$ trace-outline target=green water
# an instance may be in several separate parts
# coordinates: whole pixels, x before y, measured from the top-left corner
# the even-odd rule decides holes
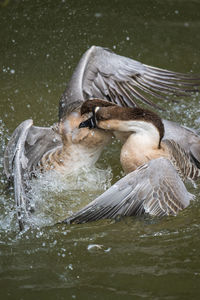
[[[48,126],[57,120],[59,99],[82,53],[93,44],[107,47],[122,55],[128,56],[152,65],[184,72],[192,71],[200,74],[200,1],[169,0],[161,1],[138,0],[104,1],[69,0],[39,1],[6,1],[0,0],[0,6],[0,131],[1,138],[0,157],[0,174],[3,170],[3,152],[9,137],[18,124],[31,117],[36,125]],[[1,175],[0,184],[0,299],[174,299],[200,299],[200,206],[199,189],[189,188],[196,196],[196,200],[185,210],[176,217],[164,218],[160,220],[148,218],[127,218],[117,223],[108,220],[89,224],[72,226],[64,225],[36,226],[19,235],[14,210],[14,200],[12,187],[8,189],[5,178]],[[168,112],[162,113],[167,117],[197,129],[200,127],[200,95],[194,96],[176,103],[163,103]],[[108,163],[112,169],[113,181],[120,177],[121,171],[118,161],[119,145],[115,144],[107,149],[98,165],[104,169]],[[52,187],[49,197],[62,202],[65,195],[54,192]],[[91,191],[83,197],[94,197],[95,191]],[[48,213],[55,214],[52,203]],[[106,184],[98,189],[105,189]],[[81,195],[75,196],[82,200]]]

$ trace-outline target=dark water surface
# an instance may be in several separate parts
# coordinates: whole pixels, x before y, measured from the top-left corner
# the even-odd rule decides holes
[[[8,188],[3,174],[0,179],[0,299],[168,299],[200,299],[200,206],[199,187],[189,189],[198,196],[190,206],[176,217],[164,218],[160,220],[148,218],[126,218],[119,222],[105,221],[76,226],[53,225],[53,221],[57,220],[63,213],[64,203],[89,200],[107,188],[111,182],[111,174],[114,181],[121,176],[121,169],[118,162],[119,146],[116,142],[106,150],[98,166],[104,170],[93,169],[90,175],[83,174],[74,182],[47,180],[48,184],[42,185],[42,180],[34,184],[36,192],[35,199],[42,212],[35,217],[34,225],[19,235],[15,215],[13,190]],[[3,153],[9,137],[18,124],[31,117],[36,125],[48,126],[57,121],[58,101],[74,68],[83,52],[93,44],[108,47],[120,54],[134,58],[148,64],[184,72],[200,72],[200,1],[169,0],[161,1],[140,0],[102,1],[57,1],[28,1],[0,0],[0,133],[1,137],[0,158],[0,174],[3,170]],[[164,103],[167,110],[163,115],[198,130],[200,126],[200,95],[195,95],[176,104]]]

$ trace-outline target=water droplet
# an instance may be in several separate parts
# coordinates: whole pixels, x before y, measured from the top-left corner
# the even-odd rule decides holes
[[[110,252],[112,248],[110,247],[106,249],[103,251],[107,253]]]
[[[98,18],[102,17],[102,13],[101,13],[98,12],[93,15],[97,18]]]
[[[89,246],[88,244],[87,250],[89,251],[93,250],[97,250],[102,249],[103,245],[95,244],[90,244]]]

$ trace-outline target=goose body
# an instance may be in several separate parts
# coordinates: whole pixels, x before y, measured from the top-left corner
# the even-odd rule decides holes
[[[200,170],[195,162],[192,158],[176,141],[168,139],[164,139],[164,126],[161,119],[154,113],[147,110],[135,108],[124,108],[116,106],[103,107],[104,103],[102,100],[102,107],[96,106],[93,110],[93,116],[88,120],[80,124],[81,129],[83,126],[94,127],[108,131],[128,132],[129,135],[121,150],[120,159],[124,171],[128,174],[96,199],[74,215],[65,221],[71,223],[73,222],[78,223],[119,216],[124,216],[139,215],[145,213],[158,216],[169,215],[176,215],[179,211],[188,206],[193,195],[188,192],[182,180],[190,179],[195,180],[200,177]],[[88,107],[87,101],[83,105]]]
[[[26,182],[25,178],[30,178],[35,169],[39,168],[43,171],[48,170],[52,168],[62,172],[70,168],[78,168],[83,161],[82,157],[85,157],[84,163],[90,165],[96,162],[104,146],[111,139],[106,135],[97,131],[91,132],[88,128],[78,129],[77,124],[83,121],[82,117],[79,110],[80,104],[88,99],[97,97],[122,106],[128,106],[133,107],[138,106],[138,101],[151,106],[157,107],[148,97],[148,95],[155,98],[165,99],[170,95],[182,96],[187,95],[191,92],[198,91],[200,84],[200,77],[178,73],[149,66],[129,58],[118,55],[104,48],[93,46],[85,52],[79,62],[60,100],[59,107],[59,120],[57,126],[47,127],[39,127],[34,125],[32,120],[27,120],[21,123],[16,129],[11,137],[6,149],[4,159],[4,168],[7,178],[14,182],[15,194],[16,203],[20,211],[23,206],[26,212]],[[168,121],[166,133],[173,132],[174,126],[178,132],[176,136],[185,135],[185,140],[192,142],[189,145],[185,143],[199,162],[200,157],[197,145],[200,143],[199,137],[193,142],[195,134],[191,131]],[[66,127],[68,123],[72,124],[71,132],[66,132]],[[20,217],[19,222],[22,228],[23,218]]]

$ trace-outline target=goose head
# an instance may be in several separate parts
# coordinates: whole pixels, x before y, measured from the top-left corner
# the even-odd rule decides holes
[[[108,134],[102,131],[96,129],[96,127],[91,128],[87,126],[81,127],[78,124],[86,122],[88,118],[90,118],[92,114],[89,110],[83,113],[81,110],[82,101],[77,101],[68,106],[68,110],[65,115],[61,120],[59,124],[59,133],[62,137],[63,145],[67,147],[71,144],[75,144],[90,148],[106,145],[110,140],[112,136],[112,133]]]
[[[97,99],[96,101],[92,100],[88,100],[82,105],[81,110],[81,114],[85,114],[92,113],[92,116],[86,120],[80,123],[79,128],[83,128],[86,127],[90,129],[99,128],[107,131],[120,132],[124,132],[129,134],[127,135],[133,134],[143,136],[150,136],[148,137],[157,140],[158,148],[160,147],[160,143],[164,135],[164,126],[160,117],[155,113],[149,110],[135,107],[135,108],[124,107],[120,107],[107,101]]]

